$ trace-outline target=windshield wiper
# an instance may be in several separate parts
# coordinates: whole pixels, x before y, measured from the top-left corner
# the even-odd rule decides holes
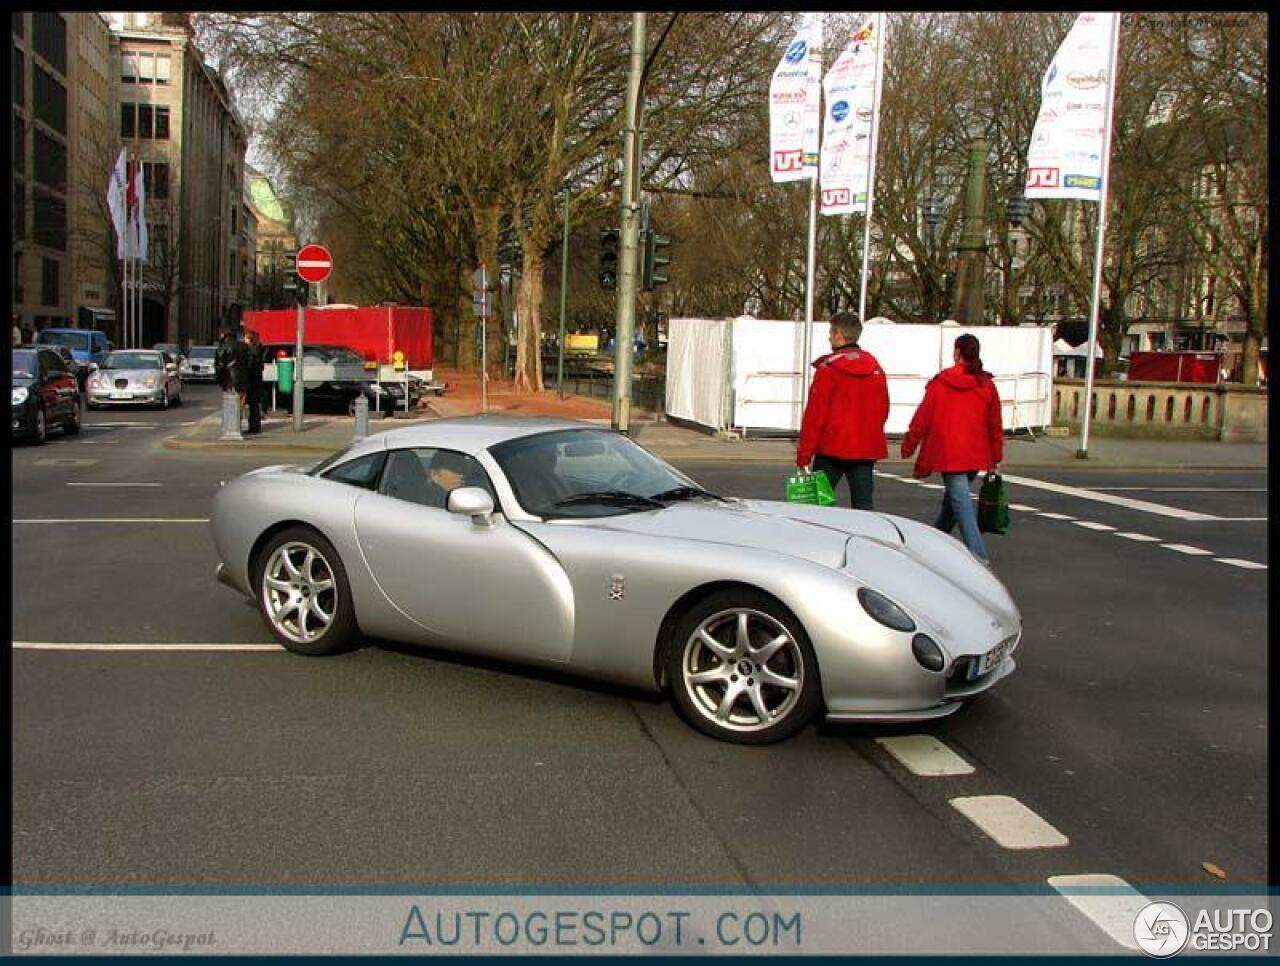
[[[715,494],[700,487],[685,485],[666,490],[653,495],[651,499],[660,501],[683,500],[698,497],[703,497],[721,501],[726,501],[725,497]]]
[[[632,493],[616,490],[605,490],[578,494],[557,501],[553,506],[562,507],[592,503],[632,507],[646,509],[664,507],[664,504],[655,499]]]

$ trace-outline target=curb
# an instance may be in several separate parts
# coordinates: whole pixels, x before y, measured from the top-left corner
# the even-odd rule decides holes
[[[317,446],[212,440],[186,439],[179,437],[167,437],[163,444],[166,448],[184,450],[219,450],[243,453],[288,454],[327,456],[342,446],[325,447]]]

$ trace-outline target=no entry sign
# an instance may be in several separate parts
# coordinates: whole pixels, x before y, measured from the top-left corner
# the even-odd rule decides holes
[[[309,283],[316,283],[323,282],[330,274],[332,267],[332,258],[330,252],[324,246],[311,244],[305,246],[298,251],[296,258],[296,272],[301,279]]]

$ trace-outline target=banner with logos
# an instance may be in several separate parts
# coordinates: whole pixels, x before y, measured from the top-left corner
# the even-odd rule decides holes
[[[1103,195],[1104,154],[1106,149],[1106,117],[1114,80],[1112,60],[1112,34],[1116,12],[1088,12],[1079,15],[1043,76],[1041,108],[1033,129],[1027,160],[1025,195],[1028,199],[1076,199],[1099,203]]]
[[[821,113],[822,27],[821,14],[807,14],[773,74],[770,85],[770,169],[774,183],[813,179],[817,175]]]
[[[820,161],[821,211],[824,216],[866,211],[868,182],[871,175],[873,122],[879,107],[876,97],[877,47],[882,41],[871,18],[854,33],[849,44],[831,67],[823,81],[826,110]]]

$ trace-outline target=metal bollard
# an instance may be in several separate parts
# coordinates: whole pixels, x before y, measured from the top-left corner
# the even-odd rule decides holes
[[[222,395],[222,425],[221,440],[233,440],[238,441],[243,440],[240,427],[240,417],[239,396],[237,392],[232,391],[228,392],[224,391]]]
[[[354,401],[354,427],[352,439],[353,442],[362,440],[368,436],[368,422],[369,406],[367,397],[362,392]]]

